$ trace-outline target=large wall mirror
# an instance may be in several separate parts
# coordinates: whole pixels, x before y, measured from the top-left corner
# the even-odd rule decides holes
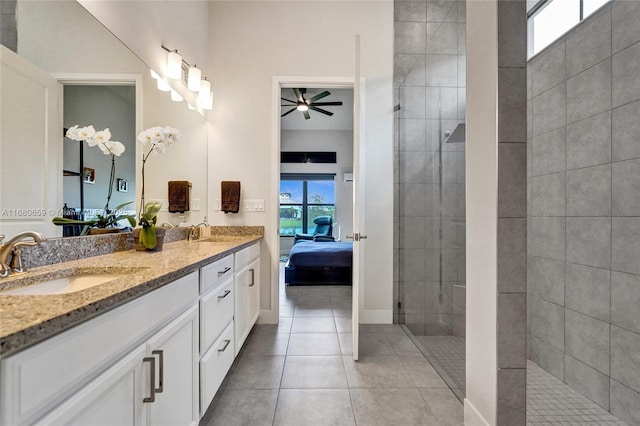
[[[73,210],[91,215],[104,207],[110,181],[111,159],[97,148],[64,138],[64,129],[76,125],[92,125],[98,130],[109,128],[113,139],[122,142],[126,149],[116,160],[116,172],[109,208],[131,201],[126,209],[133,213],[137,208],[141,155],[134,137],[144,128],[157,125],[171,125],[182,129],[185,134],[197,130],[198,140],[187,148],[192,152],[173,154],[205,159],[204,167],[191,167],[206,176],[206,120],[199,114],[171,101],[166,93],[158,91],[146,65],[76,1],[56,1],[16,0],[15,7],[17,33],[14,53],[2,46],[2,92],[0,96],[2,119],[0,146],[0,179],[0,233],[9,237],[27,230],[41,231],[49,237],[63,236],[63,228],[51,224],[51,219]],[[155,160],[161,172],[149,171],[153,178],[147,190],[147,198],[165,198],[166,179],[191,179],[180,169],[174,178],[171,164],[181,164],[175,159]],[[206,195],[206,181],[196,189]],[[3,42],[13,38],[4,34],[0,38]],[[75,232],[64,229],[67,237]]]

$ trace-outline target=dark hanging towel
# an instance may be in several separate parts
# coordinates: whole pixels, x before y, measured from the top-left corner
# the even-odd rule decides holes
[[[174,213],[178,212],[182,213],[190,210],[189,202],[190,198],[190,191],[192,184],[187,181],[168,181],[168,198],[169,204],[168,211]]]
[[[238,213],[240,206],[240,181],[221,181],[221,210],[226,213]]]

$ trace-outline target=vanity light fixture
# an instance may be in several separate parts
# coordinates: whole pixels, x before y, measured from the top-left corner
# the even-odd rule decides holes
[[[211,83],[205,78],[201,80],[201,82],[199,94],[199,99],[201,103],[205,103],[208,99],[210,97],[211,87]]]
[[[208,95],[207,98],[202,104],[203,109],[208,110],[212,110],[213,104],[213,95],[212,91],[208,91]]]
[[[167,56],[167,75],[169,78],[178,80],[182,79],[182,57],[177,50],[169,52]]]
[[[188,68],[188,89],[195,92],[199,92],[201,89],[201,84],[202,74],[201,70],[195,65]]]
[[[157,81],[157,86],[158,90],[165,92],[172,90],[167,80],[166,79],[161,77]]]
[[[171,89],[171,100],[175,102],[182,102],[184,99],[178,92],[173,89]]]

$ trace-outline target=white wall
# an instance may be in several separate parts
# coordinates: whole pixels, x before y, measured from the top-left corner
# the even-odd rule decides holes
[[[148,67],[76,1],[48,1],[20,0],[18,4],[19,54],[51,74],[142,74],[142,92],[143,108],[142,127],[137,132],[150,126],[169,125],[182,131],[182,139],[163,155],[150,158],[146,170],[146,199],[167,199],[167,180],[188,180],[193,183],[192,198],[200,198],[201,212],[192,212],[187,219],[193,223],[201,222],[207,210],[207,140],[206,119],[196,112],[188,110],[185,102],[177,103],[171,101],[167,92],[161,92],[156,89],[156,82],[150,76]],[[169,221],[177,223],[179,219],[164,211],[159,218],[160,222]],[[137,180],[140,179],[140,161],[137,165]]]
[[[257,2],[216,1],[210,3],[209,20],[209,62],[214,88],[214,110],[209,115],[209,165],[210,199],[219,198],[220,180],[241,180],[243,198],[265,198],[266,212],[228,215],[210,210],[210,217],[215,224],[265,225],[266,236],[263,248],[261,282],[271,282],[270,257],[272,252],[277,256],[277,247],[271,247],[278,226],[270,221],[272,209],[278,208],[276,199],[270,199],[271,189],[272,127],[272,80],[274,76],[347,77],[354,75],[355,35],[362,34],[361,71],[366,80],[366,131],[363,135],[365,152],[366,190],[365,220],[370,226],[362,231],[367,233],[364,284],[363,320],[392,322],[392,314],[393,150],[392,126],[393,110],[392,88],[393,46],[393,1],[327,2],[314,1],[294,2],[283,1]],[[263,286],[261,292],[261,309],[271,308],[270,287]]]
[[[497,0],[476,0],[467,2],[467,33],[466,160],[466,192],[467,244],[466,253],[467,286],[466,309],[466,380],[465,425],[495,425],[497,418],[497,193],[498,162],[497,157],[497,94],[498,71],[497,48]]]

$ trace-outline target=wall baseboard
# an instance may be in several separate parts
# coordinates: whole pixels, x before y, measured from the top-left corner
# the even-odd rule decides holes
[[[482,415],[478,411],[475,407],[469,400],[465,398],[464,401],[464,422],[465,426],[490,426],[490,423],[486,421]]]
[[[393,310],[362,310],[360,316],[360,324],[393,324]]]

